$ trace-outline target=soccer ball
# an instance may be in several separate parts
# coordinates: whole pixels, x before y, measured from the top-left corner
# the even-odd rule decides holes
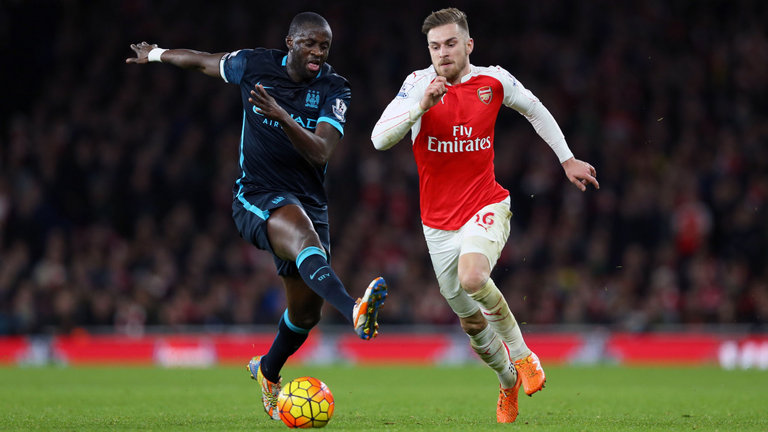
[[[324,427],[332,417],[334,410],[334,397],[325,383],[313,377],[299,377],[284,385],[278,397],[277,405],[281,420],[290,428],[317,428]]]

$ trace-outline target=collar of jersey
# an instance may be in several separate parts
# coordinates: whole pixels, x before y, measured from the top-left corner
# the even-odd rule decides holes
[[[462,77],[460,81],[461,85],[462,84],[466,82],[473,77],[476,73],[475,67],[474,66],[470,64],[470,72]]]
[[[284,66],[285,67],[287,63],[287,55],[285,55],[282,59],[282,66]],[[320,68],[320,70],[316,76],[315,79],[319,78],[321,76],[322,72],[322,68]]]

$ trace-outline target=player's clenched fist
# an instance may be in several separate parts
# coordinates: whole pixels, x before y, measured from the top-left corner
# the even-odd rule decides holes
[[[256,84],[250,94],[248,101],[256,107],[259,111],[259,113],[272,120],[281,121],[285,121],[291,117],[288,114],[264,88],[261,84]]]
[[[426,111],[439,102],[439,101],[447,91],[446,86],[447,79],[442,76],[437,76],[428,86],[425,91],[425,93],[420,102],[420,108],[424,111]]]

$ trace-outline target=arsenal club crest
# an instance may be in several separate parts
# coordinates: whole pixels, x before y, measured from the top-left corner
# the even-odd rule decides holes
[[[492,90],[490,86],[484,86],[486,87],[479,88],[477,91],[478,96],[481,102],[482,102],[487,105],[491,102],[493,95]]]

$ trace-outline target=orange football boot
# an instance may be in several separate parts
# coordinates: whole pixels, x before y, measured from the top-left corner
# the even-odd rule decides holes
[[[518,373],[518,377],[522,379],[522,384],[526,394],[530,396],[534,393],[543,389],[545,385],[546,379],[545,373],[542,367],[539,359],[535,353],[531,352],[531,354],[525,358],[515,361],[514,366]]]
[[[515,421],[518,415],[518,394],[522,381],[521,375],[518,373],[515,385],[509,389],[505,389],[500,386],[500,391],[497,406],[497,423],[511,423]]]

